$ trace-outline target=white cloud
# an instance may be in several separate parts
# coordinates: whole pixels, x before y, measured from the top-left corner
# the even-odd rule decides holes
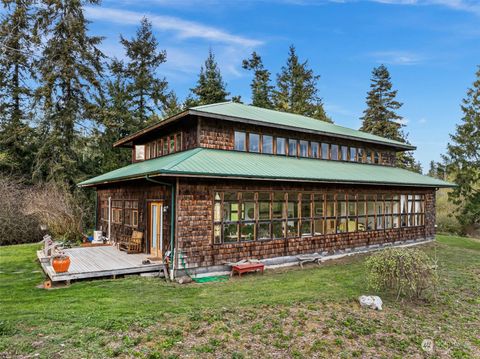
[[[402,125],[406,125],[409,121],[410,120],[406,118],[402,118],[400,119],[394,120],[394,122],[395,122]]]
[[[420,124],[424,124],[427,123],[427,119],[425,118],[420,118],[419,122]]]
[[[407,51],[391,50],[393,51],[382,51],[372,52],[368,54],[368,56],[374,58],[377,63],[380,63],[394,65],[415,65],[421,63],[426,59],[420,55],[413,52]]]
[[[169,31],[173,32],[181,39],[199,38],[205,40],[234,45],[239,45],[245,47],[253,47],[261,45],[262,41],[232,34],[221,29],[195,22],[186,20],[176,17],[159,15],[145,14],[137,12],[112,8],[98,7],[86,7],[85,10],[86,17],[92,20],[101,20],[115,23],[137,25],[141,19],[146,15],[154,28],[161,31]]]

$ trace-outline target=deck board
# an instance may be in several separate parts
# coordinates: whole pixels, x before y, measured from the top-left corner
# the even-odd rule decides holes
[[[141,262],[148,258],[149,254],[127,254],[126,252],[120,251],[115,246],[100,246],[98,247],[82,247],[66,249],[63,251],[70,257],[71,263],[68,273],[56,273],[49,262],[45,263],[40,260],[44,256],[42,251],[36,252],[43,270],[52,281],[65,281],[79,279],[131,274],[159,271],[164,265],[160,262],[155,262],[145,265]]]

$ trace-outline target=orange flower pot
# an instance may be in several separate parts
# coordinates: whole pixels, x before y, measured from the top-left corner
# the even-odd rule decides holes
[[[67,256],[63,258],[62,257],[54,258],[52,260],[52,266],[56,273],[61,273],[68,272],[69,267],[71,262],[69,257]]]

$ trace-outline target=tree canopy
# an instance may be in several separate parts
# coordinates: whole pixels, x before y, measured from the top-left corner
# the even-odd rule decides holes
[[[361,118],[362,124],[360,130],[400,142],[409,143],[406,136],[403,131],[404,126],[403,117],[396,112],[401,108],[403,104],[397,100],[397,90],[394,90],[389,71],[385,65],[381,65],[372,69],[372,75],[370,89],[367,94],[366,101],[367,108],[365,109]],[[416,171],[421,173],[421,167],[419,163],[414,160],[412,152],[397,152],[397,166]]]

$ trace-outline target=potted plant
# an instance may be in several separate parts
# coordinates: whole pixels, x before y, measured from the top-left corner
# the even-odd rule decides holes
[[[63,252],[59,252],[52,257],[52,266],[56,273],[61,273],[68,272],[68,271],[70,264],[70,257]]]

